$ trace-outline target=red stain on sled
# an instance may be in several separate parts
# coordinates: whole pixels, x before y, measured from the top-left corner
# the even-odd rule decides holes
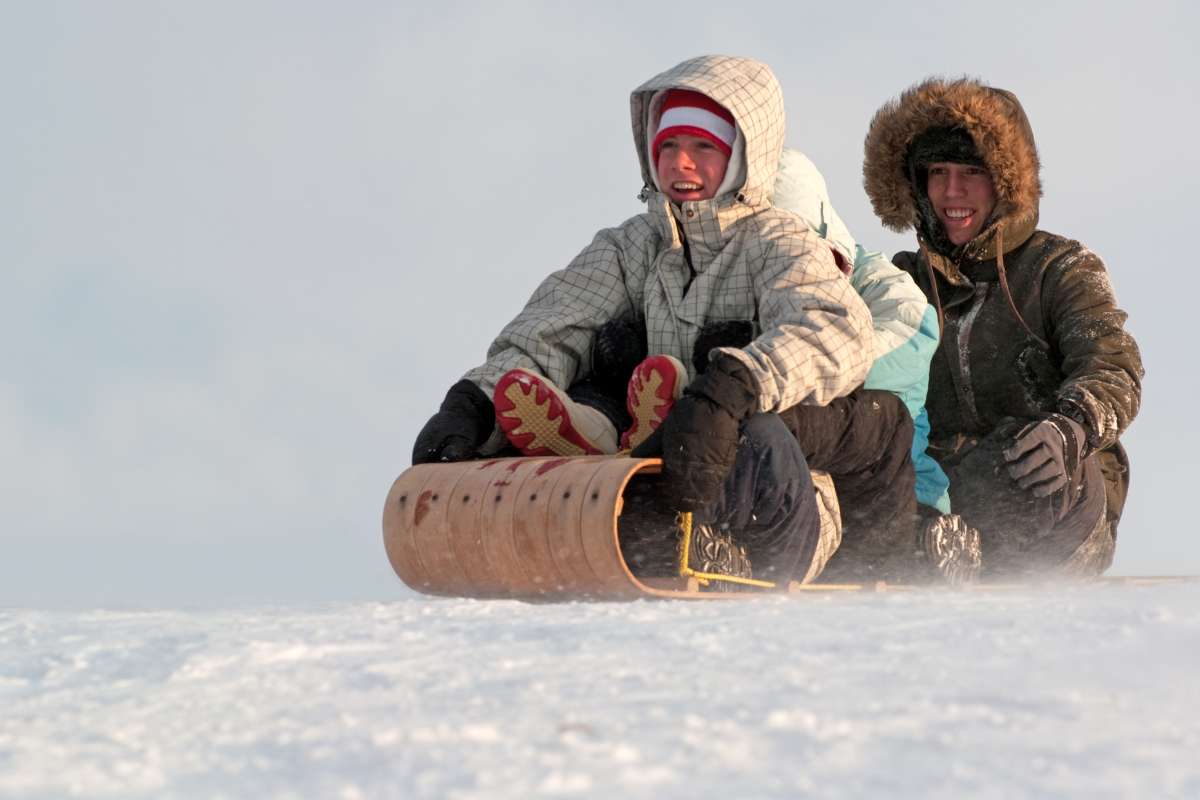
[[[417,506],[414,513],[414,525],[420,525],[421,521],[429,512],[432,501],[432,491],[426,490],[421,493],[418,499]]]
[[[549,460],[539,466],[535,474],[539,476],[546,474],[546,473],[567,463],[569,459],[563,458]]]

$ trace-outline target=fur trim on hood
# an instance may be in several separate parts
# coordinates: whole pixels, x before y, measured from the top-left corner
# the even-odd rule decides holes
[[[1032,231],[1029,221],[1036,220],[1041,192],[1040,165],[1030,124],[1016,96],[1008,91],[991,87],[971,79],[948,80],[933,77],[904,91],[897,100],[887,102],[874,116],[865,139],[864,186],[875,211],[885,226],[899,232],[919,227],[917,197],[909,176],[908,157],[911,145],[918,135],[933,127],[960,127],[968,132],[991,175],[998,199],[994,219],[1011,227],[1020,221]]]

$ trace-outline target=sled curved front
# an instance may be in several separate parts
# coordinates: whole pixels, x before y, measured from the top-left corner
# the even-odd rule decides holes
[[[397,574],[411,588],[430,594],[487,598],[562,599],[570,598],[628,599],[656,592],[632,576],[620,554],[616,527],[623,489],[638,471],[658,472],[660,460],[602,456],[560,458],[518,458],[412,466],[397,479],[388,495],[383,516],[384,541],[388,557]]]
[[[648,596],[728,599],[740,593],[702,592],[685,578],[639,579],[630,571],[621,554],[618,527],[626,485],[637,476],[659,473],[661,460],[613,456],[533,457],[415,465],[398,477],[387,497],[383,517],[384,548],[396,573],[411,588],[428,594],[482,598],[625,600]]]

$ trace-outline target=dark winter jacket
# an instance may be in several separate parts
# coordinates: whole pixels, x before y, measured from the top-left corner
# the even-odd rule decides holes
[[[875,114],[865,144],[864,184],[877,214],[892,230],[920,229],[919,187],[914,186],[908,156],[914,137],[935,126],[965,128],[991,175],[997,196],[997,207],[982,231],[972,241],[942,255],[919,233],[920,252],[898,253],[893,262],[913,276],[945,317],[942,339],[932,364],[927,404],[931,425],[931,452],[959,454],[1007,418],[1036,418],[1051,412],[1063,413],[1081,423],[1087,431],[1088,453],[1098,451],[1106,482],[1110,520],[1119,517],[1128,486],[1128,462],[1117,440],[1139,410],[1143,368],[1138,347],[1124,327],[1126,314],[1118,308],[1102,259],[1075,241],[1036,229],[1041,191],[1038,156],[1029,123],[1015,95],[970,80],[944,81],[934,79],[914,87]]]

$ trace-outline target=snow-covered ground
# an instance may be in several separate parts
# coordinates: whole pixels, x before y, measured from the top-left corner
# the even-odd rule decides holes
[[[932,797],[957,798],[1197,798],[1200,789],[1200,583],[1140,587],[1082,586],[985,593],[934,591],[765,598],[735,603],[532,604],[423,598],[398,590],[395,602],[301,607],[261,607],[214,611],[93,612],[0,611],[0,797],[11,797],[650,798]]]

